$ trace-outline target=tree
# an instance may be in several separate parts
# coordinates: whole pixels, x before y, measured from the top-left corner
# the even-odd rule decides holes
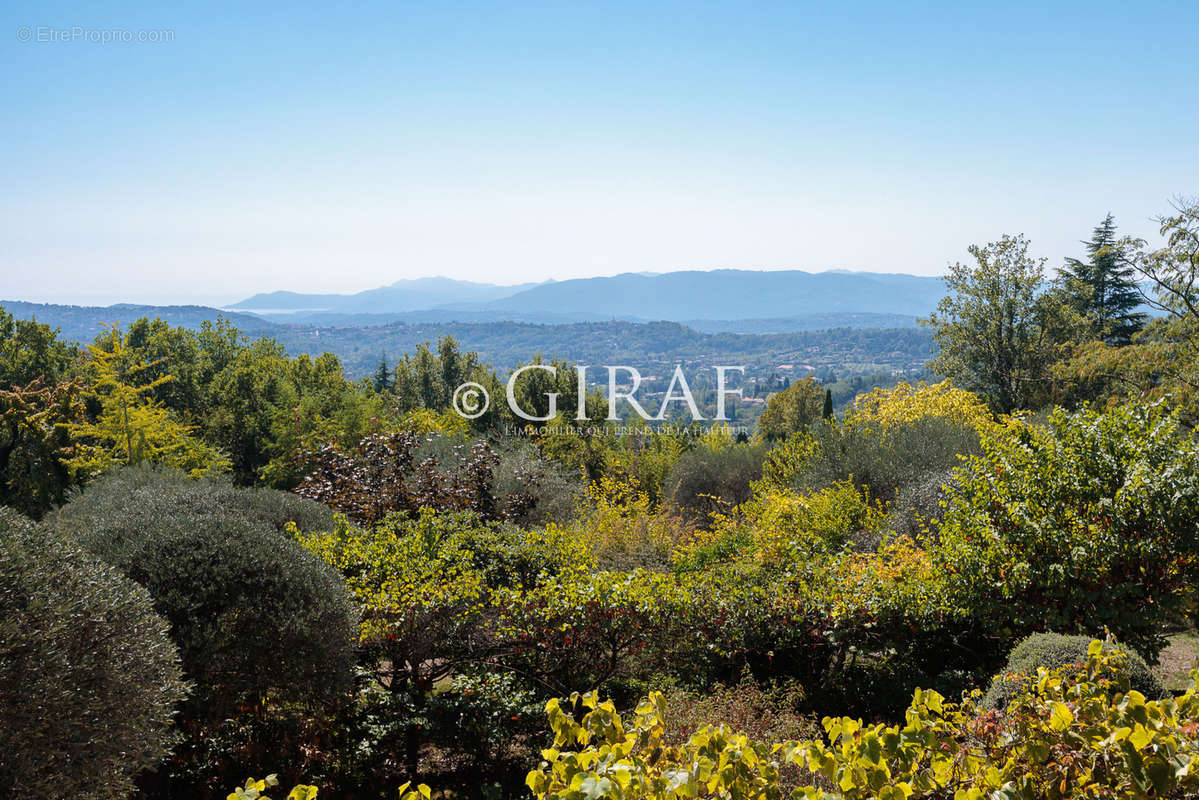
[[[63,502],[73,477],[70,462],[72,445],[69,434],[69,420],[77,415],[79,408],[79,385],[74,382],[63,382],[56,385],[46,385],[41,377],[22,387],[14,387],[10,390],[0,388],[0,504],[13,507],[35,518]]]
[[[24,386],[39,378],[43,378],[46,383],[54,383],[63,378],[75,355],[75,348],[57,340],[57,330],[33,320],[19,320],[0,307],[0,389],[9,389],[19,386]]]
[[[372,383],[376,392],[381,392],[389,390],[393,384],[391,371],[385,355],[382,355],[378,366],[372,376]]]
[[[784,439],[789,435],[805,429],[821,418],[825,394],[811,376],[793,384],[786,389],[770,396],[765,409],[759,420],[759,431],[769,441]]]
[[[1029,242],[1023,236],[1004,236],[1000,241],[968,248],[975,264],[953,263],[946,281],[950,293],[940,302],[936,311],[921,323],[932,327],[939,353],[929,364],[930,369],[953,380],[956,385],[986,396],[999,413],[1032,406],[1049,388],[1049,369],[1077,323],[1060,292],[1045,291],[1044,260],[1029,256]]]
[[[1136,285],[1133,267],[1128,261],[1121,243],[1116,239],[1116,229],[1113,216],[1109,213],[1094,230],[1091,240],[1084,242],[1089,258],[1085,261],[1067,257],[1065,266],[1059,270],[1059,279],[1068,294],[1073,297],[1077,311],[1089,319],[1092,325],[1093,337],[1114,345],[1126,345],[1144,325],[1145,315],[1136,310],[1142,303],[1141,294]]]
[[[1160,313],[1126,346],[1112,346],[1105,342],[1092,342],[1078,349],[1071,360],[1056,369],[1074,399],[1114,402],[1129,397],[1145,400],[1167,398],[1171,406],[1179,408],[1187,425],[1199,423],[1199,301],[1199,199],[1178,199],[1173,202],[1174,213],[1158,217],[1163,244],[1152,250],[1144,240],[1125,237],[1116,246],[1123,263],[1135,270],[1144,303]]]
[[[138,360],[129,350],[122,335],[114,328],[107,348],[93,345],[88,348],[93,357],[89,365],[92,381],[84,393],[85,404],[99,409],[92,416],[70,425],[70,433],[78,442],[71,466],[86,475],[96,475],[116,465],[129,465],[149,461],[184,470],[194,476],[228,470],[229,460],[220,451],[191,435],[192,428],[174,419],[167,409],[153,399],[152,392],[174,378],[167,373],[138,385],[139,376],[160,364]]]
[[[834,408],[831,388],[825,390],[824,404],[822,414],[823,419],[831,419],[834,415]]]

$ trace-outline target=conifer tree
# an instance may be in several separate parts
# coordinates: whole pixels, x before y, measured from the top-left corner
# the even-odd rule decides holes
[[[372,383],[376,392],[381,392],[389,390],[392,385],[392,373],[387,361],[386,355],[382,355],[379,364],[372,377]]]
[[[1094,229],[1091,240],[1083,242],[1088,254],[1087,261],[1069,257],[1064,267],[1059,270],[1059,279],[1075,300],[1077,310],[1092,320],[1095,338],[1120,347],[1129,343],[1133,335],[1143,327],[1146,315],[1137,311],[1143,300],[1135,284],[1133,268],[1116,236],[1116,227],[1111,213]]]

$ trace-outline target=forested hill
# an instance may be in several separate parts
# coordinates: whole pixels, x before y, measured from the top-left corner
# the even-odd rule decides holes
[[[220,315],[249,336],[272,335],[280,326],[250,314],[225,311],[206,306],[190,305],[163,306],[132,304],[117,304],[103,307],[37,303],[0,300],[0,306],[19,319],[32,319],[59,329],[62,339],[88,344],[108,325],[126,325],[140,318],[159,318],[173,326],[182,326],[189,329],[196,329],[206,320],[214,320]]]
[[[84,343],[91,342],[105,324],[131,322],[142,317],[160,318],[172,325],[194,328],[221,315],[249,336],[272,336],[292,354],[336,353],[352,377],[366,376],[385,358],[392,362],[425,342],[435,343],[441,336],[452,335],[464,349],[476,351],[497,369],[505,370],[538,355],[595,364],[628,364],[641,367],[678,363],[703,366],[718,364],[743,364],[758,372],[792,364],[795,371],[831,369],[841,374],[916,369],[928,360],[932,345],[930,332],[920,328],[847,328],[767,334],[707,333],[673,322],[640,323],[615,321],[561,324],[451,322],[399,323],[373,326],[286,324],[265,321],[255,316],[196,306],[135,306],[85,307],[0,301],[1,305],[18,318],[31,318],[61,329],[62,338]]]

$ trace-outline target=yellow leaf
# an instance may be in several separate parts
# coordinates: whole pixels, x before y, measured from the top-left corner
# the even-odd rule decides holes
[[[1073,723],[1074,719],[1074,715],[1065,703],[1059,701],[1054,703],[1050,719],[1050,726],[1053,731],[1063,731]]]

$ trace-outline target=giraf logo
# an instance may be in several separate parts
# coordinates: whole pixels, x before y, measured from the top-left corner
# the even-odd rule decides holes
[[[621,400],[626,401],[641,418],[648,421],[663,421],[671,403],[681,403],[686,406],[692,419],[698,421],[707,419],[701,414],[681,365],[676,365],[670,382],[657,414],[651,415],[635,397],[643,379],[638,369],[624,364],[601,367],[607,370],[608,421],[616,421],[622,418],[616,412]],[[515,396],[517,383],[525,372],[537,370],[557,376],[557,367],[545,364],[530,364],[513,371],[506,384],[506,398],[509,409],[519,418],[533,422],[545,422],[556,418],[559,392],[546,392],[548,410],[546,416],[535,416],[521,408]],[[485,387],[475,382],[466,382],[456,388],[452,400],[453,409],[462,417],[473,420],[488,411],[491,399]],[[727,389],[727,377],[730,372],[744,373],[745,366],[714,366],[716,373],[716,413],[712,420],[727,421],[726,398],[730,395],[742,398],[742,389]],[[575,370],[578,389],[575,421],[587,420],[585,405],[588,366],[576,366]],[[623,374],[632,382],[628,389],[622,388],[617,377]]]

